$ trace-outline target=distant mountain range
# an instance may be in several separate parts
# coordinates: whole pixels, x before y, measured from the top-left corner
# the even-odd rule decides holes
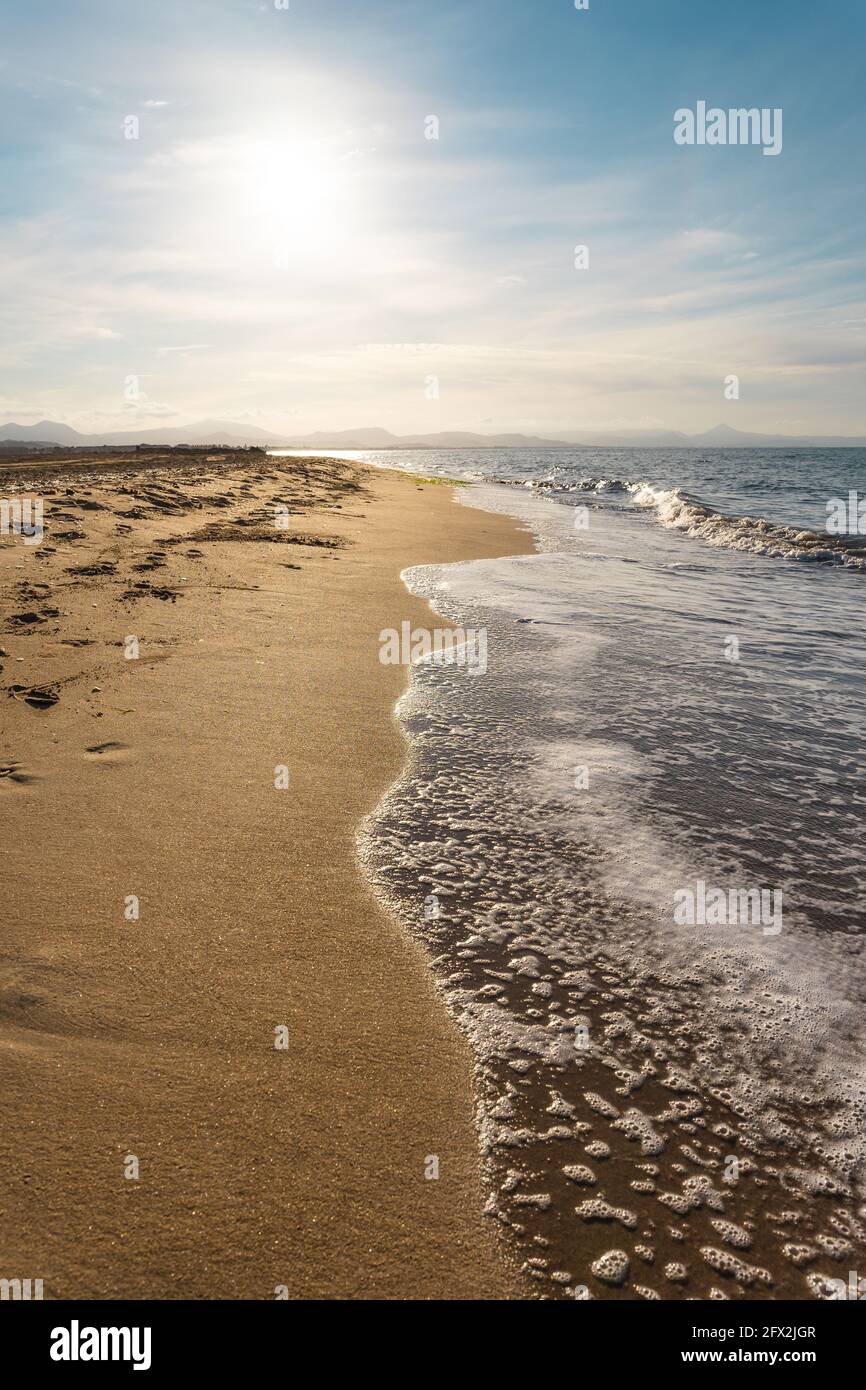
[[[792,436],[738,430],[722,423],[709,430],[693,435],[673,430],[649,430],[565,433],[564,437],[569,444],[613,448],[645,447],[726,448],[803,448],[866,447],[866,435],[850,436],[832,436],[810,435]]]
[[[790,436],[741,431],[722,424],[695,436],[672,430],[588,431],[569,431],[556,440],[514,433],[486,434],[458,431],[401,436],[380,428],[317,432],[306,435],[281,435],[252,426],[209,419],[192,425],[85,435],[62,423],[44,420],[34,425],[21,425],[13,422],[0,426],[0,448],[16,444],[43,447],[54,444],[69,447],[134,446],[138,444],[163,445],[234,446],[253,445],[303,449],[320,453],[332,449],[386,450],[391,449],[526,448],[536,449],[577,446],[613,448],[733,448],[737,447],[768,448],[866,447],[866,436]]]
[[[21,425],[13,422],[0,426],[0,442],[12,441],[36,445],[47,442],[68,447],[134,446],[140,444],[170,445],[179,444],[212,445],[279,444],[283,438],[255,427],[212,420],[201,421],[191,426],[119,431],[102,434],[84,434],[65,424],[44,420],[32,426]]]
[[[84,447],[152,445],[257,445],[288,448],[377,450],[394,448],[563,447],[568,441],[557,441],[519,434],[484,435],[465,432],[448,432],[426,435],[399,436],[380,428],[319,432],[303,436],[282,435],[238,423],[207,420],[189,426],[115,432],[103,434],[83,434],[64,424],[44,420],[30,427],[12,422],[0,427],[0,445],[6,441],[38,445],[48,442],[65,446]]]

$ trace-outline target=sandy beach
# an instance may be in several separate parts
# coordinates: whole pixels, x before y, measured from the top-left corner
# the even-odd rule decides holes
[[[403,567],[530,551],[529,539],[512,520],[455,505],[452,488],[331,460],[272,459],[256,451],[212,455],[150,452],[3,465],[4,488],[44,496],[46,534],[38,546],[3,538],[0,763],[6,932],[0,978],[0,1051],[4,1105],[0,1160],[3,1277],[42,1278],[47,1298],[275,1298],[481,1298],[522,1296],[483,1207],[468,1047],[442,1006],[420,951],[377,903],[355,857],[355,829],[400,771],[407,749],[392,712],[408,673],[378,661],[378,632],[405,620],[430,625],[430,609],[400,582]],[[424,1178],[429,1156],[438,1157],[439,1180]]]

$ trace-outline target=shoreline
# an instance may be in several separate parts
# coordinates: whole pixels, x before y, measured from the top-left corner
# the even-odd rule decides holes
[[[374,825],[372,858],[380,890],[425,941],[438,983],[479,1057],[482,1143],[492,1190],[488,1205],[525,1259],[521,1270],[552,1298],[813,1300],[834,1296],[841,1263],[854,1268],[863,1250],[862,1187],[856,1179],[863,1087],[856,1060],[857,957],[831,932],[815,937],[792,920],[789,933],[758,951],[745,931],[685,931],[672,919],[676,886],[713,873],[713,837],[726,830],[700,802],[689,809],[697,833],[688,855],[674,836],[647,841],[655,786],[664,808],[701,763],[671,759],[663,720],[677,701],[655,697],[661,719],[651,718],[672,590],[666,532],[599,509],[589,536],[573,537],[572,511],[517,491],[487,489],[460,496],[468,505],[505,510],[529,523],[539,548],[533,556],[403,576],[447,620],[488,625],[490,676],[479,683],[419,666],[400,713],[416,747],[410,775],[388,794]],[[719,593],[739,595],[737,556],[710,550]],[[442,920],[418,919],[417,883],[447,903]],[[644,698],[651,748],[635,726],[635,691]],[[724,662],[722,649],[711,645],[698,672]],[[616,639],[642,626],[622,661]],[[642,588],[661,595],[658,613],[642,601]],[[703,650],[692,624],[687,655]],[[672,679],[686,667],[676,645]],[[688,717],[702,710],[697,683]]]
[[[70,489],[46,496],[46,551],[4,541],[2,762],[13,771],[0,781],[10,832],[3,858],[13,906],[0,1013],[4,1084],[12,1117],[0,1139],[0,1214],[6,1234],[4,1277],[43,1277],[47,1298],[273,1298],[281,1285],[291,1297],[451,1298],[526,1297],[484,1216],[469,1048],[445,1009],[419,949],[375,899],[355,851],[355,832],[399,774],[409,751],[392,712],[408,673],[379,663],[377,633],[406,619],[427,625],[431,608],[407,592],[399,575],[407,567],[531,551],[526,534],[510,520],[454,504],[451,487],[426,485],[403,473],[321,460],[304,482],[307,498],[286,496],[302,461],[238,456],[186,478],[173,461],[142,460],[143,484],[121,471],[100,480],[106,460],[47,481]],[[285,498],[294,543],[273,545],[231,523],[238,509],[257,527],[275,495]],[[33,687],[58,693],[48,708],[27,703]],[[128,636],[140,638],[140,657],[123,660]],[[423,1164],[435,1153],[440,1179],[427,1182]],[[288,768],[288,789],[275,789],[275,768]],[[138,899],[138,919],[123,916],[130,896]],[[284,1052],[273,1046],[276,1028],[286,1028]]]

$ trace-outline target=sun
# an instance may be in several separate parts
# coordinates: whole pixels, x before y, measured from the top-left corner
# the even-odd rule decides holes
[[[249,138],[238,142],[234,150],[229,180],[238,215],[245,226],[251,247],[269,249],[276,264],[327,259],[357,217],[357,206],[352,179],[346,165],[326,142],[309,138],[291,137],[283,138]]]

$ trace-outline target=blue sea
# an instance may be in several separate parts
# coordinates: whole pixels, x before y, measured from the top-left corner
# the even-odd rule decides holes
[[[866,488],[866,450],[574,450],[352,454],[375,464],[462,480],[458,503],[512,515],[531,533],[534,554],[405,572],[406,586],[456,625],[487,630],[488,666],[484,676],[453,663],[417,665],[399,711],[412,745],[411,762],[366,829],[363,853],[381,893],[426,947],[447,1003],[473,1044],[478,1070],[479,1130],[490,1186],[489,1211],[520,1246],[524,1271],[551,1296],[617,1297],[602,1270],[612,1247],[640,1265],[636,1243],[653,1251],[639,1286],[646,1297],[826,1297],[839,1270],[866,1250],[862,1216],[866,1106],[866,792],[866,573],[858,535],[827,533],[828,505]]]

